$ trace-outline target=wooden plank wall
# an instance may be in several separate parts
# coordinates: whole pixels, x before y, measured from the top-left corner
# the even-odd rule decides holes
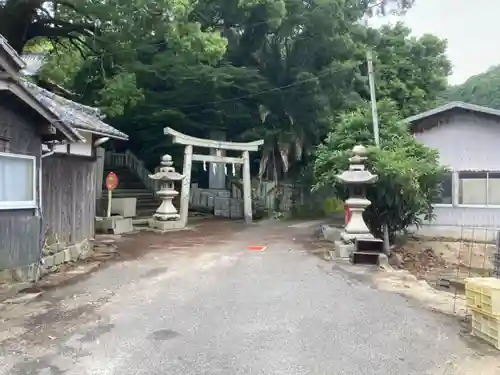
[[[36,263],[40,254],[40,218],[36,216],[36,210],[32,209],[24,210],[0,210],[0,270]],[[30,112],[11,99],[2,96],[2,101],[0,107],[0,135],[3,141],[2,151],[6,152],[36,156],[37,164],[36,177],[38,172],[41,149],[41,140],[36,131],[34,120],[28,116]],[[20,114],[27,115],[22,117]]]
[[[35,216],[33,210],[11,210],[7,211],[0,211],[0,270],[8,269],[38,262],[40,252],[40,218]]]
[[[42,160],[42,181],[43,215],[44,226],[48,230],[46,237],[51,239],[56,238],[60,243],[71,244],[94,237],[94,228],[96,204],[96,164],[93,159],[74,156],[65,156],[53,155]]]

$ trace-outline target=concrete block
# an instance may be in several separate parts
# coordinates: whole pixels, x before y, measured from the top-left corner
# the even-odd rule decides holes
[[[64,263],[65,262],[65,258],[64,251],[63,252],[59,252],[53,255],[54,259],[54,265],[56,266]]]
[[[124,218],[120,216],[113,216],[109,218],[103,218],[96,222],[96,227],[100,232],[107,233],[111,233],[118,234],[132,232],[133,228],[132,219],[130,218]]]
[[[43,262],[43,267],[47,269],[48,268],[53,267],[55,262],[54,257],[53,255],[49,255],[42,258]]]
[[[227,190],[221,190],[217,192],[217,196],[221,198],[230,198],[231,194],[231,192]]]
[[[112,200],[111,213],[122,216],[128,218],[135,217],[136,215],[137,198],[113,198]]]
[[[350,244],[343,243],[342,241],[335,241],[334,244],[335,256],[338,258],[345,259],[349,259],[352,253],[354,252],[355,248],[354,244],[350,243]]]
[[[77,244],[70,246],[68,249],[70,253],[70,256],[72,260],[76,260],[80,257],[81,251],[81,244]]]
[[[67,263],[65,262],[70,262],[72,260],[71,255],[71,253],[69,248],[65,248],[67,249],[64,249],[62,253],[64,254],[64,262]]]
[[[324,240],[332,242],[339,241],[341,237],[342,230],[339,228],[334,227],[327,225],[321,225],[321,229],[323,236]]]
[[[91,255],[93,251],[93,243],[86,239],[80,243],[79,246],[79,257],[83,259],[84,259]]]
[[[230,207],[230,198],[226,198],[216,197],[215,200],[214,205],[214,209],[217,210],[229,211]]]
[[[230,211],[227,209],[214,209],[214,216],[223,217],[225,217],[229,218],[230,216]]]

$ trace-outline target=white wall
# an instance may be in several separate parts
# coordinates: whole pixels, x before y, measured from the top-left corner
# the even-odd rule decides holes
[[[500,121],[495,121],[482,117],[471,115],[455,115],[447,122],[420,133],[415,134],[415,137],[424,144],[439,151],[441,163],[456,171],[477,170],[500,171]]]
[[[457,114],[441,124],[424,132],[415,134],[416,138],[427,146],[438,150],[441,163],[454,171],[500,171],[500,121],[470,114]],[[483,207],[458,205],[458,199],[456,198],[453,206],[438,206],[434,208],[435,220],[429,224],[445,227],[463,227],[500,228],[500,207]],[[458,176],[454,176],[454,194],[458,196]]]

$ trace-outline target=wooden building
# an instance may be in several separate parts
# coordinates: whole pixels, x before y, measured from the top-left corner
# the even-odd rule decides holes
[[[96,109],[78,104],[48,91],[31,83],[23,77],[22,71],[26,66],[23,61],[1,36],[0,39],[0,113],[0,279],[11,278],[23,281],[38,278],[42,256],[51,261],[58,257],[57,264],[77,257],[91,248],[94,230],[96,199],[96,187],[103,176],[98,175],[96,159],[96,145],[110,138],[126,140],[127,136],[102,121],[102,115]]]

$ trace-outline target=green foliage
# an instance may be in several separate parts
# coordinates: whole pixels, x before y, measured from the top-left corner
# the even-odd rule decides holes
[[[395,102],[403,117],[407,117],[429,109],[433,104],[437,97],[447,86],[447,77],[451,72],[451,65],[446,55],[447,40],[442,40],[432,35],[424,35],[419,38],[410,36],[411,30],[399,23],[394,26],[385,26],[381,28],[380,32],[370,36],[375,46],[376,56],[375,65],[377,88],[377,97],[386,98]]]
[[[470,77],[464,84],[449,87],[441,96],[444,102],[455,101],[459,101],[500,109],[500,65],[489,68],[486,72]]]
[[[364,16],[406,10],[414,2],[405,0],[321,0],[310,2],[298,0],[161,0],[157,2],[138,0],[71,0],[77,7],[72,10],[63,5],[57,17],[64,20],[72,14],[74,20],[97,25],[98,33],[81,37],[69,53],[52,51],[48,66],[43,73],[79,96],[78,101],[100,107],[107,115],[110,123],[129,135],[131,140],[127,145],[150,165],[156,164],[160,155],[169,152],[177,159],[183,156],[165,141],[162,128],[169,126],[197,137],[208,137],[211,130],[226,130],[228,140],[241,141],[263,138],[266,142],[259,157],[261,176],[275,181],[302,176],[312,160],[316,145],[323,140],[337,114],[357,107],[370,98],[366,74],[366,53],[368,46],[374,51],[378,99],[392,99],[405,115],[426,108],[443,88],[449,64],[443,54],[445,42],[433,37],[411,38],[407,29],[399,25],[378,30],[367,28],[361,21]],[[80,61],[76,59],[80,49],[86,57]]]
[[[39,74],[43,78],[55,82],[63,87],[71,88],[74,83],[74,79],[76,75],[80,70],[83,64],[84,60],[80,52],[72,45],[67,43],[61,44],[56,48],[55,48],[45,40],[41,40],[41,45],[43,45],[45,49],[35,52],[44,52],[48,54],[46,61],[42,67]]]
[[[343,201],[336,197],[328,197],[323,203],[323,211],[325,215],[328,215],[342,213],[344,212],[344,206]]]
[[[372,203],[366,211],[365,218],[373,232],[381,236],[381,225],[387,224],[391,236],[411,225],[419,225],[423,217],[431,213],[431,202],[440,193],[440,182],[445,169],[439,166],[437,153],[416,141],[408,132],[394,103],[386,101],[379,104],[381,149],[374,147],[371,114],[368,104],[351,113],[345,113],[340,116],[338,122],[322,144],[318,146],[314,166],[314,172],[317,188],[332,186],[337,197],[344,200],[349,196],[345,188],[335,177],[348,167],[348,159],[353,147],[359,143],[369,147],[370,152],[367,165],[371,171],[379,176],[379,181],[367,189],[367,197]]]

